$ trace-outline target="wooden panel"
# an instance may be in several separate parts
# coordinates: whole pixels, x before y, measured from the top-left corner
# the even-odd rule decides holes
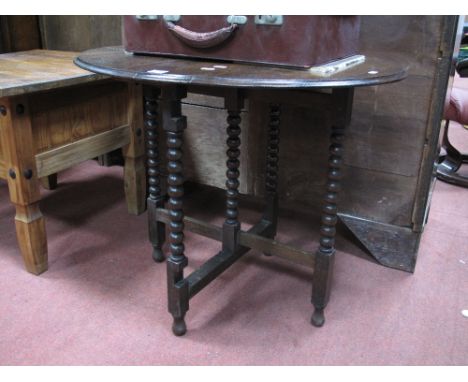
[[[46,49],[51,49],[71,51],[83,51],[87,49],[108,46],[121,45],[122,40],[121,33],[121,16],[113,16],[95,15],[91,16],[83,15],[80,16],[76,15],[52,15],[48,16],[39,16],[42,38],[43,47]]]
[[[418,178],[418,182],[412,219],[413,223],[413,230],[421,233],[427,221],[427,216],[429,212],[432,192],[436,180],[434,168],[434,164],[438,162],[438,158],[440,150],[442,117],[443,119],[445,106],[449,104],[450,97],[455,71],[454,61],[456,62],[462,40],[464,24],[461,17],[453,16],[449,16],[444,19],[443,35],[439,46],[440,56],[438,59],[438,64],[433,87],[429,118],[425,135],[425,139],[424,148],[421,157],[421,166]]]
[[[0,53],[22,51],[41,48],[41,43],[38,16],[30,15],[10,15],[6,16],[0,16]]]
[[[353,167],[346,167],[344,171],[342,200],[339,210],[346,211],[347,214],[369,219],[383,223],[407,227],[411,227],[411,222],[408,218],[408,214],[411,214],[414,202],[414,194],[417,183],[417,177],[405,177],[384,172]],[[370,186],[374,184],[377,186]]]
[[[17,95],[69,86],[91,82],[107,77],[95,74],[79,68],[72,62],[77,53],[71,52],[48,51],[42,50],[32,50],[30,51],[4,54],[0,56],[0,97]]]
[[[317,113],[307,108],[300,108],[287,104],[282,104],[281,109],[280,143],[279,154],[279,179],[278,188],[280,199],[287,200],[304,201],[304,197],[314,205],[314,200],[319,200],[322,194],[326,179],[328,151],[329,119],[325,113]],[[251,117],[248,141],[252,144],[249,148],[252,165],[256,171],[251,171],[250,178],[253,193],[257,195],[264,195],[264,172],[266,161],[266,129],[268,121],[264,116],[268,116],[268,105],[265,101],[251,103]]]
[[[183,104],[183,113],[189,116],[188,121],[188,126],[184,133],[184,144],[183,148],[184,156],[184,172],[186,179],[192,180],[201,183],[223,188],[225,187],[226,175],[226,162],[227,158],[226,153],[227,148],[226,141],[227,114],[225,110],[216,108],[209,108],[186,104]],[[249,152],[246,132],[249,126],[248,121],[248,113],[244,112],[240,114],[242,119],[241,145],[240,192],[244,193],[247,192],[247,168],[245,167],[248,163],[247,157]]]
[[[127,105],[127,99],[128,89],[126,83],[110,81],[43,93],[38,93],[30,95],[30,102],[32,106],[32,118],[34,141],[36,153],[40,153],[72,142],[82,138],[128,124]]]
[[[85,160],[90,159],[129,144],[130,140],[130,127],[126,125],[118,128],[83,139],[36,155],[36,161],[38,177],[46,176],[68,168]]]

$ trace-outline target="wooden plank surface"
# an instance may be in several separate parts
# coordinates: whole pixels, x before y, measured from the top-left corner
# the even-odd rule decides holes
[[[36,162],[38,177],[43,177],[61,171],[85,160],[93,158],[129,144],[130,142],[130,129],[128,125],[127,125],[95,135],[36,155]]]
[[[115,15],[41,15],[39,17],[43,48],[47,49],[71,51],[82,51],[87,49],[108,46],[121,45],[122,40],[121,25],[121,16]]]
[[[128,88],[126,83],[115,81],[99,81],[99,82],[46,92],[34,93],[29,96],[31,107],[35,153],[40,153],[78,140],[99,133],[124,125],[128,124],[127,108],[128,96]]]
[[[77,53],[75,52],[69,52],[42,50],[33,50],[23,52],[9,53],[0,55],[0,97],[11,96],[40,91],[60,88],[94,81],[106,78],[105,76],[97,75],[81,69],[74,65],[73,60]]]
[[[107,47],[88,50],[80,54],[74,62],[81,67],[102,74],[114,76],[125,80],[150,81],[155,85],[162,84],[179,84],[201,86],[235,87],[249,89],[257,88],[266,89],[307,89],[370,86],[400,81],[406,77],[408,68],[407,63],[398,57],[387,54],[372,55],[366,56],[365,61],[357,65],[352,65],[345,70],[336,72],[331,76],[321,76],[310,71],[264,65],[249,65],[237,63],[228,63],[221,69],[213,68],[213,61],[203,61],[185,60],[169,57],[129,54],[121,47]],[[215,70],[205,70],[206,66]]]
[[[227,146],[226,142],[227,138],[226,129],[228,125],[226,120],[227,116],[226,110],[212,107],[209,108],[190,104],[183,104],[183,113],[190,116],[187,120],[188,126],[184,133],[184,143],[183,150],[184,174],[185,178],[199,183],[224,188],[226,180],[226,154]],[[241,112],[242,123],[241,134],[241,151],[240,188],[240,192],[244,193],[248,192],[247,185],[247,181],[248,167],[243,167],[249,163],[247,158],[249,150],[249,144],[247,140],[247,132],[249,128],[248,117],[248,112]],[[162,134],[159,136],[163,137],[166,135]]]
[[[34,49],[39,49],[42,47],[41,42],[38,16],[32,15],[0,15],[0,53],[22,51]]]

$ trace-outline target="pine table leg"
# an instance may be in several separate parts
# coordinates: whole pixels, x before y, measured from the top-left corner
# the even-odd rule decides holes
[[[16,209],[15,221],[18,243],[27,271],[37,275],[48,269],[47,243],[44,218],[39,208],[40,193],[34,154],[34,149],[31,122],[28,102],[25,96],[20,97],[0,99],[3,111],[0,115],[0,134],[7,170],[7,176],[10,198]]]
[[[128,120],[130,128],[130,144],[123,148],[123,154],[125,159],[124,176],[125,193],[126,197],[128,212],[134,215],[138,215],[144,212],[146,207],[145,198],[146,200],[146,183],[145,154],[143,127],[143,100],[142,85],[131,83],[128,86]]]

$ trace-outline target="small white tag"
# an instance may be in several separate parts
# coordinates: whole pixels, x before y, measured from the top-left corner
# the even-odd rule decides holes
[[[327,77],[362,63],[365,62],[365,55],[356,55],[347,58],[331,62],[322,66],[310,67],[309,72],[317,76],[323,77]]]
[[[228,67],[224,65],[213,65],[214,68],[221,69],[225,69]]]
[[[156,69],[152,70],[148,70],[147,73],[154,74],[165,74],[169,72],[168,70],[161,70]]]
[[[202,67],[199,69],[203,70],[208,71],[213,71],[216,69],[213,67]]]

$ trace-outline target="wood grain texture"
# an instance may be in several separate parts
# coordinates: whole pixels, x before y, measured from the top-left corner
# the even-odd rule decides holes
[[[184,115],[189,115],[188,121],[188,126],[184,134],[185,139],[183,148],[184,154],[184,171],[186,179],[222,188],[225,188],[225,174],[226,170],[224,166],[226,159],[226,139],[227,115],[226,110],[212,107],[210,108],[187,104],[183,104],[183,111]],[[241,116],[242,121],[241,144],[240,148],[241,154],[240,160],[241,164],[240,173],[240,192],[244,193],[248,192],[248,185],[247,181],[248,173],[246,166],[248,162],[247,158],[251,150],[247,137],[247,132],[249,128],[248,117],[248,113],[242,111]]]
[[[32,130],[29,103],[25,96],[0,99],[0,103],[5,107],[6,113],[0,117],[0,139],[2,145],[6,168],[8,174],[7,179],[11,202],[15,205],[16,211],[15,221],[17,236],[25,266],[28,271],[38,275],[47,269],[47,243],[44,219],[39,208],[40,193],[38,177],[35,166]]]
[[[40,49],[42,46],[41,41],[38,16],[32,15],[2,15],[0,18],[0,53],[13,52],[35,49]]]
[[[29,169],[35,170],[34,153],[33,139],[31,122],[27,97],[22,96],[18,97],[0,99],[0,104],[4,105],[6,109],[6,115],[0,116],[1,126],[0,134],[4,158],[7,171],[12,170],[16,174],[15,178],[7,176],[10,193],[11,202],[25,205],[29,203],[38,201],[40,196],[37,179],[35,171],[33,173],[35,181],[31,181],[22,176],[23,172]]]
[[[32,117],[35,152],[41,153],[114,128],[128,124],[127,106],[128,98],[128,89],[125,83],[109,81],[74,86],[47,92],[34,93],[29,96],[32,109]]]
[[[127,115],[129,127],[129,144],[122,149],[125,160],[124,175],[124,186],[129,214],[138,215],[144,212],[146,207],[146,179],[145,156],[144,126],[143,119],[143,92],[142,85],[130,83],[128,85],[128,92]]]
[[[3,159],[1,160],[0,161],[0,178],[5,179],[6,179],[7,174],[5,162],[4,163]]]
[[[37,171],[39,177],[47,176],[54,173],[61,171],[85,160],[90,159],[129,144],[130,140],[130,129],[128,124],[120,127],[82,139],[76,141],[41,153],[35,156]]]
[[[75,63],[86,70],[127,80],[150,81],[155,85],[160,84],[177,84],[207,86],[248,88],[304,89],[367,86],[376,85],[398,81],[406,77],[408,67],[406,63],[400,59],[387,54],[370,56],[362,63],[328,77],[318,76],[307,70],[288,69],[264,65],[246,65],[235,63],[226,63],[226,68],[207,71],[202,68],[213,67],[213,62],[177,59],[157,56],[137,55],[128,54],[120,47],[107,47],[88,50],[82,53],[75,59]],[[154,70],[163,71],[155,74]]]
[[[46,49],[70,51],[82,51],[87,49],[105,46],[120,45],[122,40],[121,31],[121,16],[95,15],[41,15],[39,18],[41,30],[43,48]]]
[[[77,67],[73,64],[73,58],[78,54],[73,52],[65,52],[45,50],[30,50],[32,51],[9,53],[0,55],[0,97],[10,96],[63,87],[90,82],[105,78],[105,76],[98,75],[81,69]]]
[[[27,270],[35,275],[47,270],[47,244],[44,220],[39,209],[39,178],[47,189],[54,188],[54,181],[50,182],[56,173],[73,165],[106,153],[118,148],[125,147],[128,158],[124,173],[128,208],[131,213],[141,213],[145,206],[145,179],[142,144],[141,112],[139,108],[141,93],[128,88],[127,84],[109,80],[84,71],[73,65],[74,53],[51,51],[33,51],[0,55],[0,93],[6,96],[0,99],[1,110],[0,115],[0,176],[8,179],[11,200],[16,208],[16,226],[19,245]]]

